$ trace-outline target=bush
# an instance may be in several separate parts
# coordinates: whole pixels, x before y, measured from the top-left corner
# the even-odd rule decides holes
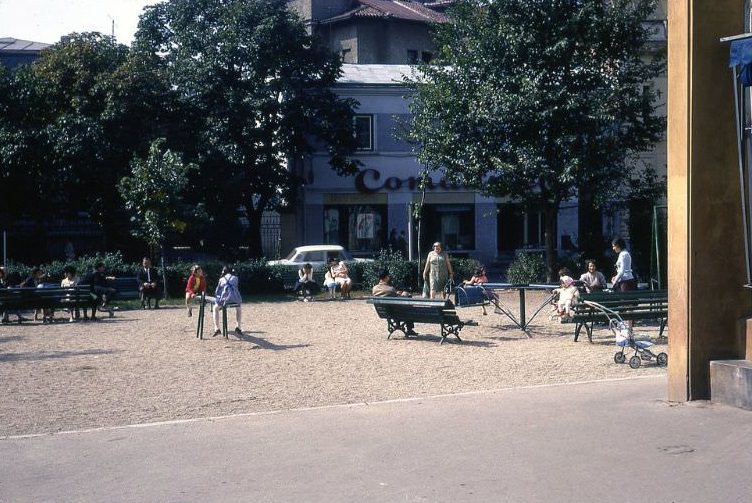
[[[359,271],[359,277],[365,291],[370,291],[372,287],[378,283],[379,279],[380,271],[387,270],[390,274],[392,285],[401,290],[412,291],[418,291],[418,281],[417,262],[411,262],[405,259],[400,251],[387,249],[382,249],[373,262],[359,262],[355,264]]]
[[[540,283],[546,281],[546,266],[543,252],[532,252],[518,251],[514,260],[509,266],[506,273],[507,281],[511,283],[527,284],[532,283]]]

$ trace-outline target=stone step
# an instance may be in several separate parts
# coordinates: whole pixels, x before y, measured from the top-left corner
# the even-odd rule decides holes
[[[717,360],[710,362],[710,379],[711,401],[745,409],[752,410],[752,360]]]

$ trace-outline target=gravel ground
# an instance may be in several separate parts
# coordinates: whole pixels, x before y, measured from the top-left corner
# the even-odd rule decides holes
[[[48,326],[33,322],[0,326],[0,380],[5,386],[0,398],[0,436],[54,432],[99,427],[347,403],[366,402],[551,383],[572,382],[665,373],[665,369],[649,363],[636,370],[613,362],[615,347],[611,331],[598,326],[591,345],[583,335],[578,343],[573,342],[574,326],[549,319],[546,307],[530,326],[529,337],[492,309],[485,317],[479,307],[460,309],[460,316],[478,321],[480,325],[462,330],[463,344],[450,340],[439,346],[438,325],[417,325],[418,338],[405,339],[399,333],[387,341],[386,323],[365,300],[300,302],[287,297],[277,302],[251,300],[243,305],[243,335],[211,338],[211,316],[206,316],[205,340],[195,338],[196,310],[190,319],[183,308],[175,306],[158,310],[118,312],[114,318],[93,322],[68,323],[60,312],[59,322]],[[658,342],[657,351],[666,351],[666,339],[657,340],[658,324],[637,324],[635,334]],[[529,292],[526,311],[531,314],[546,297],[543,292]],[[517,311],[517,292],[501,292],[502,303]]]

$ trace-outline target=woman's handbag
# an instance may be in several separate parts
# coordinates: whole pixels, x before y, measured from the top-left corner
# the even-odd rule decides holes
[[[428,281],[424,281],[423,283],[422,296],[424,298],[430,298],[429,283]]]

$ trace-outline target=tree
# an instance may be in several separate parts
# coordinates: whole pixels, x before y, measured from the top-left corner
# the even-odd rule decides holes
[[[178,148],[199,166],[194,194],[205,202],[207,210],[226,240],[237,233],[233,228],[240,207],[249,224],[247,240],[251,256],[261,256],[260,226],[262,213],[292,199],[301,180],[288,167],[288,160],[311,154],[315,141],[328,145],[331,166],[339,174],[354,174],[357,164],[348,158],[355,146],[352,128],[352,102],[338,99],[330,89],[340,74],[339,58],[308,35],[301,21],[288,10],[285,0],[170,0],[148,8],[141,18],[133,50],[151,57],[171,89],[177,91],[177,100],[189,119],[184,123],[185,145]]]
[[[123,177],[118,184],[118,190],[125,203],[126,210],[130,213],[131,231],[132,235],[143,240],[149,245],[151,256],[155,255],[154,251],[161,248],[170,230],[181,232],[185,229],[186,223],[185,215],[189,212],[183,205],[183,192],[188,184],[189,171],[196,169],[194,165],[184,165],[179,154],[164,148],[165,139],[158,139],[152,142],[147,159],[134,158],[131,164],[131,176]]]
[[[608,197],[627,179],[637,163],[637,153],[648,149],[661,138],[666,121],[655,114],[657,94],[650,80],[663,69],[663,55],[648,52],[648,34],[643,24],[655,6],[655,0],[461,0],[451,13],[451,21],[437,27],[438,56],[431,65],[419,65],[417,77],[407,81],[416,91],[411,107],[414,115],[409,138],[419,143],[418,158],[433,170],[442,170],[448,180],[473,187],[490,196],[507,196],[544,209],[547,271],[549,282],[555,277],[555,222],[561,202],[576,195],[578,187],[589,187],[596,198]]]
[[[112,75],[126,60],[128,48],[99,33],[71,34],[69,41],[61,42],[45,50],[34,64],[18,68],[10,77],[10,88],[5,111],[0,119],[0,174],[13,190],[8,192],[14,217],[25,215],[40,221],[55,216],[73,215],[78,211],[86,211],[104,228],[106,237],[116,235],[120,208],[116,198],[111,197],[119,176],[127,168],[134,144],[133,137],[122,133],[125,117],[110,113]]]

